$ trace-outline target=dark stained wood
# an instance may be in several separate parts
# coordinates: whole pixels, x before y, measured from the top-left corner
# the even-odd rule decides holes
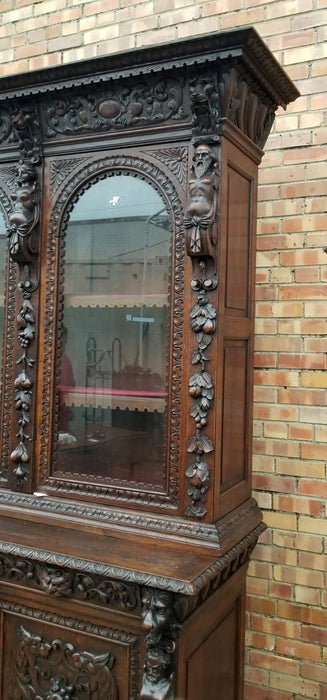
[[[82,699],[96,695],[107,700],[213,700],[243,700],[244,596],[247,564],[263,526],[261,513],[251,493],[252,372],[257,171],[276,110],[299,94],[256,33],[247,28],[0,79],[0,200],[9,242],[5,300],[4,363],[1,369],[0,578],[0,636],[1,700],[24,697]],[[119,183],[128,181],[127,200],[135,184],[161,205],[150,214],[143,209],[140,216],[98,216],[102,227],[96,256],[86,242],[95,220],[87,209],[75,238],[70,238],[71,216],[100,183]],[[63,382],[66,314],[75,320],[74,358],[65,358],[66,378]],[[119,260],[140,244],[124,248],[123,235],[134,244],[139,229],[147,234],[142,256],[130,256],[126,265]],[[138,346],[129,330],[124,368],[119,348],[124,324],[139,323]],[[103,338],[111,326],[110,348],[93,342],[95,330]],[[82,373],[78,352],[83,345],[91,339]],[[114,190],[110,204],[115,208],[120,198]],[[144,274],[151,262],[151,283]],[[142,363],[143,348],[150,366]]]

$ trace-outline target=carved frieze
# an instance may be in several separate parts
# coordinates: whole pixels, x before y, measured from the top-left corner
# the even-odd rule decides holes
[[[138,607],[138,593],[135,585],[119,581],[103,576],[52,565],[40,561],[36,561],[8,554],[0,553],[0,579],[32,586],[52,596],[71,598],[88,601],[110,608],[131,611]]]
[[[131,82],[118,83],[113,81],[109,82],[106,88],[101,90],[95,88],[87,93],[77,92],[55,97],[42,104],[42,116],[45,138],[51,138],[61,135],[68,136],[89,133],[98,133],[166,122],[172,120],[179,120],[185,118],[183,107],[183,92],[181,82],[171,78],[157,78],[145,81],[139,80]]]
[[[108,700],[118,700],[118,690],[112,671],[115,660],[111,653],[96,654],[84,649],[80,650],[72,644],[63,641],[57,638],[49,639],[32,633],[27,627],[20,625],[17,631],[18,636],[17,647],[13,655],[12,664],[12,686],[10,687],[11,697],[19,698],[38,698],[42,700],[87,700],[100,695]]]

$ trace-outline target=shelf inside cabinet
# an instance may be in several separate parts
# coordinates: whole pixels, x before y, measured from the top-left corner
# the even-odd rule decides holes
[[[136,307],[140,310],[140,307],[163,307],[168,305],[167,294],[154,293],[141,295],[127,294],[95,294],[89,293],[87,294],[76,294],[66,295],[65,300],[66,307],[76,308],[80,307],[84,308],[89,307],[93,308],[97,307],[106,308],[106,307],[111,308],[116,307],[120,308],[125,307]]]
[[[80,387],[68,387],[64,394],[65,398],[65,403],[67,406],[84,407],[93,406],[91,407],[117,409],[126,410],[124,409],[164,413],[166,405],[166,392],[149,391],[145,392],[134,390],[130,391],[126,390]]]

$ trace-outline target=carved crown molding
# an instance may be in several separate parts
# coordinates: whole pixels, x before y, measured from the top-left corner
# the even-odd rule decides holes
[[[253,27],[245,27],[224,32],[207,34],[198,37],[156,46],[148,47],[58,66],[17,75],[3,77],[0,82],[0,90],[4,98],[26,96],[97,83],[103,83],[111,79],[116,80],[130,76],[142,76],[146,74],[175,69],[218,61],[230,57],[241,60],[256,76],[260,83],[265,86],[275,101],[283,107],[298,96],[298,91]]]
[[[225,118],[231,120],[242,132],[261,148],[266,140],[278,105],[284,107],[299,96],[298,91],[254,29],[247,27],[222,33],[211,34],[153,47],[147,47],[120,54],[116,54],[7,77],[0,78],[0,145],[10,147],[20,139],[19,131],[23,129],[26,146],[36,155],[39,149],[38,140],[78,136],[138,127],[155,127],[157,123],[176,122],[189,124],[196,113],[197,132],[202,119],[201,133],[217,133],[218,123]],[[193,80],[187,85],[185,69],[194,74]],[[38,113],[41,117],[41,133],[38,133]],[[167,77],[168,70],[175,77]],[[209,111],[205,105],[206,99],[209,103]],[[34,96],[32,111],[30,100]]]

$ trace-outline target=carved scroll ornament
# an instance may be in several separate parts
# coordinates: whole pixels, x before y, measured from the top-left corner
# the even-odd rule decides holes
[[[189,182],[189,200],[185,211],[184,224],[186,232],[186,247],[188,255],[192,257],[204,258],[214,256],[214,246],[217,241],[217,195],[219,182],[217,157],[212,147],[205,143],[201,143],[197,146],[193,157],[192,176]]]
[[[43,115],[44,129],[47,137],[54,137],[61,134],[70,135],[81,133],[102,132],[165,122],[171,119],[175,120],[183,118],[183,92],[179,81],[171,79],[161,79],[156,81],[138,82],[132,85],[125,83],[110,86],[105,90],[100,91],[95,89],[92,95],[80,93],[61,97],[50,101],[43,107]]]
[[[0,577],[10,582],[19,583],[34,587],[52,596],[69,598],[90,601],[105,607],[128,611],[133,610],[138,606],[138,595],[135,585],[103,576],[57,566],[52,566],[46,563],[8,554],[0,553]]]

